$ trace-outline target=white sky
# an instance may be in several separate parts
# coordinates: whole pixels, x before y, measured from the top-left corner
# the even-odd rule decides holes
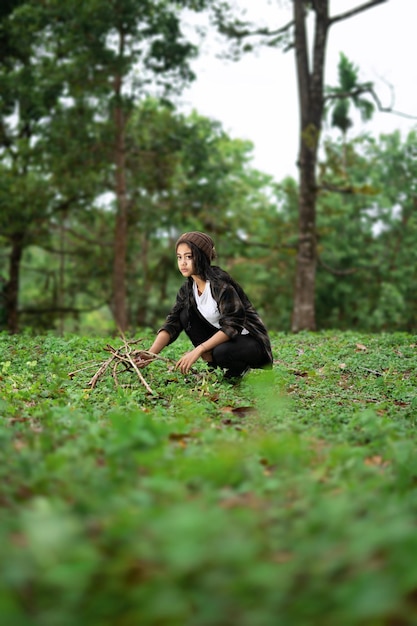
[[[249,53],[238,62],[226,61],[217,55],[220,49],[214,33],[204,43],[200,57],[192,66],[198,78],[182,96],[182,106],[184,110],[196,109],[200,114],[219,120],[230,137],[251,140],[254,144],[253,166],[272,175],[278,180],[289,174],[295,177],[298,137],[298,109],[294,52],[283,53],[280,49],[263,48],[258,53]],[[337,85],[337,67],[341,51],[360,69],[360,80],[373,82],[383,106],[391,106],[391,92],[386,83],[392,84],[395,92],[394,109],[417,117],[417,0],[390,0],[331,27],[329,33],[325,84]],[[235,0],[238,6],[248,8],[248,14],[272,28],[284,25],[291,19],[291,9],[285,0]],[[355,124],[351,131],[354,136],[364,129],[375,135],[400,129],[405,133],[417,124],[417,119],[412,120],[385,113],[376,112],[372,120],[365,125]],[[365,0],[330,0],[330,14],[334,15],[363,4]]]

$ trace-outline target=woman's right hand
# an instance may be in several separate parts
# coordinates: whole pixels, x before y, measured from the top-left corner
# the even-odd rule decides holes
[[[138,368],[143,368],[145,367],[155,359],[155,356],[151,354],[147,351],[143,351],[140,350],[136,351],[131,355],[135,364]]]

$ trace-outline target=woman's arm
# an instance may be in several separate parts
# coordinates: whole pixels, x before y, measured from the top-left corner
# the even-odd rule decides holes
[[[162,329],[157,335],[154,341],[149,350],[145,351],[138,351],[135,355],[135,359],[136,365],[140,368],[144,367],[154,360],[153,356],[148,353],[158,354],[171,342],[171,338],[168,332]]]
[[[155,354],[159,354],[169,343],[171,339],[169,333],[165,330],[161,330],[157,335],[152,345],[149,349],[149,351]]]

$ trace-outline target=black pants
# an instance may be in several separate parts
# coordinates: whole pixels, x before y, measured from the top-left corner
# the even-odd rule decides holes
[[[251,335],[248,334],[244,335],[239,335],[215,347],[212,352],[213,358],[212,364],[218,367],[227,369],[228,376],[238,376],[248,368],[262,368],[269,365],[269,361],[260,342]],[[198,311],[191,307],[188,312],[184,310],[181,314],[181,319],[184,329],[194,346],[199,345],[215,334],[219,329],[210,324]]]

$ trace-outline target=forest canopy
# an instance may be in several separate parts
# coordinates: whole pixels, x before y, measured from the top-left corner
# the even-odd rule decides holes
[[[205,10],[211,2],[184,0],[175,4],[129,0],[69,2],[10,0],[2,5],[0,17],[0,328],[14,333],[22,329],[93,332],[158,327],[181,282],[175,267],[173,244],[180,232],[205,229],[215,238],[220,264],[240,280],[271,330],[289,330],[296,287],[295,275],[299,235],[299,183],[291,178],[279,181],[252,167],[253,146],[248,142],[228,135],[220,123],[197,113],[185,114],[176,107],[176,96],[193,78],[190,62],[199,50],[185,38],[181,25],[181,9]],[[317,169],[316,282],[315,286],[316,328],[355,328],[368,331],[414,329],[416,325],[417,211],[416,130],[403,137],[398,131],[386,136],[354,135],[348,116],[350,109],[341,100],[326,112],[335,129],[323,136]],[[351,76],[355,69],[343,55],[340,69]],[[366,97],[358,103],[366,109]]]

